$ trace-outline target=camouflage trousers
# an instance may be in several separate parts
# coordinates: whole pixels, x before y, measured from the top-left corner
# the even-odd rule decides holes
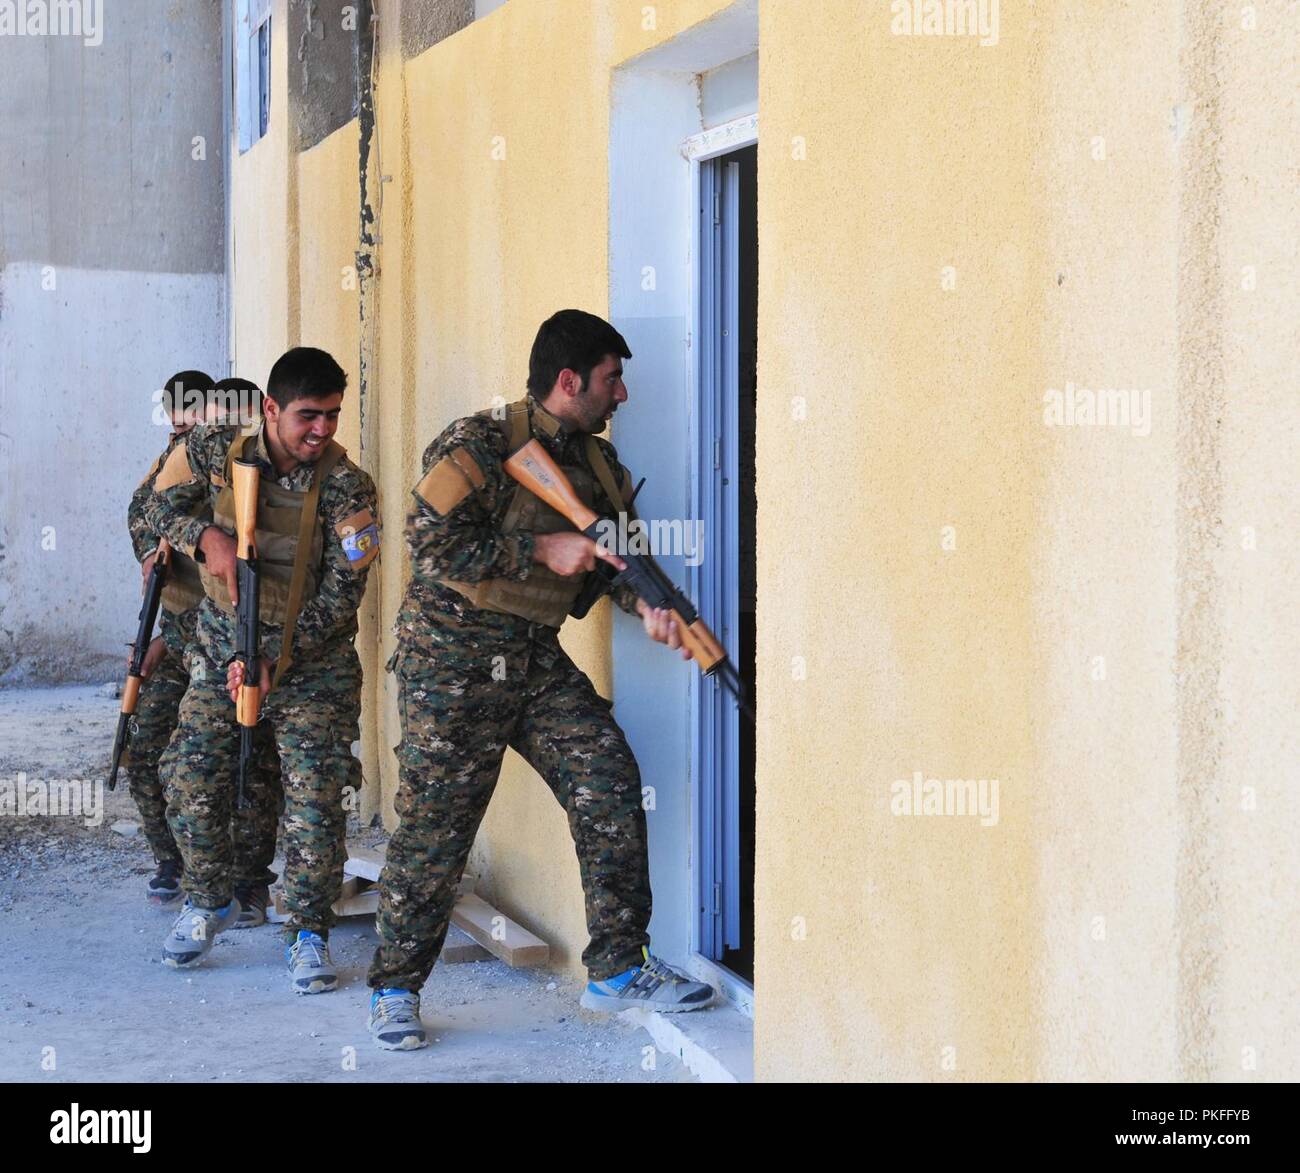
[[[351,641],[343,641],[304,661],[296,662],[264,700],[259,727],[268,729],[280,757],[284,807],[284,891],[289,917],[284,934],[290,940],[300,928],[326,935],[335,920],[331,908],[341,890],[345,857],[344,789],[358,778],[350,744],[359,737],[361,667]],[[237,884],[230,824],[237,776],[240,737],[234,706],[225,687],[226,667],[213,662],[197,643],[186,649],[191,678],[180,707],[179,725],[161,760],[166,785],[168,822],[183,854],[185,887],[195,905],[204,908],[224,907]]]
[[[179,707],[190,680],[181,656],[169,646],[164,656],[143,683],[133,723],[126,762],[129,773],[129,791],[140,813],[143,831],[157,863],[182,860],[182,854],[167,822],[165,794],[158,763],[177,725]],[[236,813],[233,823],[235,882],[238,887],[253,887],[274,882],[275,874],[268,868],[274,857],[279,817],[283,804],[278,757],[270,733],[258,738],[258,765],[250,780],[248,809]]]
[[[640,961],[651,912],[646,829],[638,767],[608,704],[563,651],[550,628],[543,637],[466,642],[434,616],[430,650],[403,648],[389,665],[396,666],[402,734],[396,809],[401,821],[390,842],[382,876],[377,928],[380,939],[368,976],[369,986],[419,989],[428,977],[445,940],[457,888],[479,825],[495,787],[507,745],[516,750],[538,772],[566,811],[579,862],[590,942],[581,957],[594,981],[614,976]]]

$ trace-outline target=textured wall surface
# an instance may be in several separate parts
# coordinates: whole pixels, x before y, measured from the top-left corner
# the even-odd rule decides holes
[[[756,1056],[759,1078],[1033,1079],[1297,1078],[1296,885],[1297,627],[1290,619],[1297,567],[1296,188],[1295,31],[1282,1],[1257,4],[1253,29],[1199,2],[1002,4],[996,45],[965,37],[895,35],[886,4],[762,2],[760,10],[759,643]],[[407,571],[400,531],[423,449],[451,417],[520,392],[536,324],[561,304],[607,309],[609,72],[727,7],[716,0],[658,4],[649,30],[639,3],[514,0],[416,56],[408,34],[435,9],[403,2],[381,19],[375,142],[378,266],[373,337],[356,335],[347,291],[327,287],[355,241],[355,133],[344,128],[290,164],[279,128],[236,169],[236,247],[266,269],[237,271],[240,361],[320,331],[371,356],[375,443],[367,458],[384,494],[385,555],[371,589],[379,646],[367,648],[367,772],[378,771],[390,823],[398,724],[385,663]],[[473,860],[498,905],[554,942],[558,964],[574,968],[585,939],[577,870],[563,816],[540,781],[511,758]],[[894,791],[915,777],[997,782],[996,818],[902,813]],[[1049,391],[1133,390],[1140,417],[1099,427],[1044,414]],[[607,614],[565,632],[565,643],[602,688],[610,683]]]
[[[124,523],[129,495],[163,447],[170,427],[155,421],[152,394],[176,370],[198,367],[225,374],[221,33],[218,5],[105,4],[101,44],[66,36],[4,36],[0,41],[0,358],[0,682],[108,678],[121,672],[122,646],[135,633],[139,580]]]
[[[800,423],[784,398],[760,395],[760,653],[764,708],[780,703],[785,720],[760,730],[756,1057],[759,1076],[966,1079],[1295,1078],[1295,949],[1281,927],[1296,920],[1294,826],[1295,632],[1281,599],[1295,573],[1296,470],[1295,331],[1295,106],[1259,98],[1284,87],[1296,41],[1282,4],[1258,5],[1259,27],[1248,31],[1201,4],[1002,6],[999,44],[892,36],[886,23],[828,3],[824,26],[765,3],[762,32],[760,385],[799,387],[808,409]],[[999,822],[891,814],[890,785],[919,771],[927,778],[1000,779]],[[1067,386],[1149,391],[1150,419],[1144,427],[1046,426],[1044,393]],[[808,658],[806,682],[781,683],[792,656]],[[837,707],[859,716],[827,727],[819,717]],[[1243,266],[1257,268],[1257,288],[1243,291]]]

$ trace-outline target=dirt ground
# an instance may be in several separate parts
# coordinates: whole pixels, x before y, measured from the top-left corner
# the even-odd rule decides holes
[[[175,913],[152,908],[142,896],[153,862],[142,835],[126,837],[110,829],[118,821],[138,821],[122,775],[116,793],[103,788],[102,819],[89,827],[85,817],[0,813],[0,1081],[240,1081],[439,1082],[502,1081],[695,1082],[678,1058],[654,1052],[646,1033],[626,1023],[579,1009],[580,983],[543,970],[514,970],[497,961],[437,966],[423,994],[423,1016],[434,1041],[423,1052],[385,1053],[375,1048],[366,1031],[366,970],[376,938],[369,918],[350,918],[331,933],[331,948],[341,979],[338,992],[310,997],[295,996],[288,987],[278,926],[222,934],[205,964],[192,972],[166,969],[159,961],[160,945]],[[0,779],[104,779],[119,704],[97,686],[0,690]]]

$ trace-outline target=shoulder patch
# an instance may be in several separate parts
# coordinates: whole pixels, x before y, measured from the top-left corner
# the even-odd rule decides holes
[[[460,447],[452,450],[428,472],[416,488],[415,493],[443,517],[450,512],[473,491],[482,488],[486,482],[485,474],[467,449]]]
[[[194,480],[194,473],[190,465],[188,451],[186,442],[182,441],[175,447],[167,458],[158,474],[153,489],[160,493],[174,487]]]
[[[380,535],[378,522],[369,509],[364,509],[338,523],[335,528],[341,540],[341,544],[351,566],[355,569],[360,569],[368,565],[380,552]]]

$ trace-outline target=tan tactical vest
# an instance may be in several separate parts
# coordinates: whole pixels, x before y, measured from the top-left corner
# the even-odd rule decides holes
[[[161,596],[161,605],[169,613],[180,615],[201,603],[205,595],[197,563],[173,547],[167,576]],[[151,480],[160,470],[171,448],[158,457],[142,484]],[[195,509],[193,515],[199,517],[207,515],[206,504]]]
[[[440,583],[459,592],[476,608],[518,616],[532,622],[559,628],[571,610],[585,580],[585,575],[560,576],[538,561],[533,563],[525,580],[489,579],[473,584],[444,579]],[[506,534],[522,531],[539,534],[575,531],[570,521],[520,484],[502,522],[502,532]],[[509,405],[505,420],[496,420],[507,436],[509,453],[515,451],[531,437],[527,399]],[[623,510],[623,500],[613,474],[593,436],[587,436],[585,451],[593,470],[616,509]],[[593,508],[595,494],[592,474],[578,465],[561,465],[580,499]],[[491,418],[490,409],[477,414]]]
[[[180,615],[201,603],[205,595],[199,564],[173,547],[167,577],[161,597],[161,606],[170,613]]]
[[[315,596],[319,589],[324,536],[317,514],[320,487],[346,451],[332,440],[317,464],[311,486],[305,492],[286,489],[264,474],[260,479],[255,541],[261,574],[258,616],[263,623],[283,624],[296,613],[300,603]],[[241,451],[246,459],[252,458],[261,424],[261,420],[241,431],[231,443],[220,479],[214,473],[211,486],[217,491],[213,509],[214,523],[232,534],[235,528],[234,496],[231,481],[233,461]],[[204,564],[198,566],[205,592],[221,609],[232,615],[236,612],[224,579],[211,573]],[[306,549],[299,599],[291,600],[295,559],[300,546]]]

